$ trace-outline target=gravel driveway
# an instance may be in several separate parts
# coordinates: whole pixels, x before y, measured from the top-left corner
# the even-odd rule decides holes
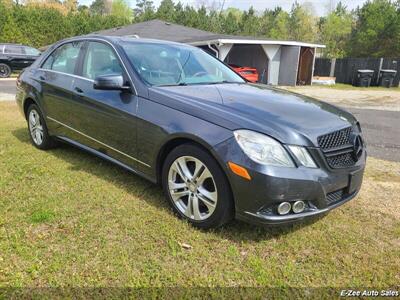
[[[5,79],[0,79],[0,101],[6,101],[13,100],[15,96],[16,91],[16,87],[15,78],[7,78]]]
[[[285,89],[319,99],[339,106],[363,109],[387,110],[394,111],[400,111],[400,88],[384,89],[371,88],[359,89],[339,89],[315,86],[300,86],[298,87],[284,87]]]
[[[390,111],[366,109],[348,108],[344,108],[352,113],[359,120],[362,127],[365,139],[367,143],[367,151],[369,156],[375,157],[391,161],[400,161],[400,111]]]

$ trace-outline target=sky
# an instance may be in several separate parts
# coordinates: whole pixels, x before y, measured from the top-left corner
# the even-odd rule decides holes
[[[245,10],[252,6],[257,10],[261,11],[267,8],[272,9],[277,6],[281,6],[284,10],[290,10],[291,7],[295,0],[225,0],[225,8],[234,7]],[[326,14],[330,5],[334,7],[339,0],[298,0],[299,3],[311,3],[314,9],[316,14],[320,16]],[[201,3],[212,3],[213,1],[221,3],[224,1],[222,0],[180,0],[181,3],[195,6]],[[367,1],[368,0],[342,0],[342,3],[347,6],[348,9],[353,9]],[[79,0],[80,4],[90,5],[93,0]],[[136,0],[126,0],[131,7],[135,7]],[[161,0],[153,0],[154,4],[156,7],[160,4]],[[174,0],[174,2],[178,3],[178,0]]]

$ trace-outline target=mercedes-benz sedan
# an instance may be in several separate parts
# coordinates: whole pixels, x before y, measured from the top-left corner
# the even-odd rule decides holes
[[[161,41],[100,36],[96,35],[73,38],[59,42],[51,47],[30,67],[23,72],[17,81],[18,90],[16,98],[22,113],[27,121],[31,141],[38,149],[48,149],[63,141],[79,147],[163,186],[167,198],[176,214],[198,227],[207,228],[219,226],[234,218],[261,224],[281,224],[328,212],[353,198],[360,190],[366,159],[366,153],[359,124],[351,114],[331,105],[306,97],[265,86],[250,84],[219,60],[200,49],[186,45]]]

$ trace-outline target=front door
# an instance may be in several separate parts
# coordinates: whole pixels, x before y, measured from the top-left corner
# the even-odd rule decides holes
[[[68,109],[68,113],[70,117],[70,125],[81,133],[81,139],[82,143],[107,155],[131,167],[136,168],[137,164],[136,155],[136,118],[137,96],[131,92],[116,90],[98,90],[93,88],[94,81],[96,77],[106,75],[122,75],[128,85],[130,84],[126,73],[114,49],[107,43],[90,41],[85,44],[85,53],[83,57],[79,72],[79,77],[75,78],[73,84],[73,95],[72,104]]]

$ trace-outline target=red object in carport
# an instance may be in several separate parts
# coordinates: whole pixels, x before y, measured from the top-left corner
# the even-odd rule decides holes
[[[251,82],[258,82],[259,78],[259,75],[257,69],[250,67],[234,65],[235,64],[230,64],[230,67],[236,72],[246,79]]]

